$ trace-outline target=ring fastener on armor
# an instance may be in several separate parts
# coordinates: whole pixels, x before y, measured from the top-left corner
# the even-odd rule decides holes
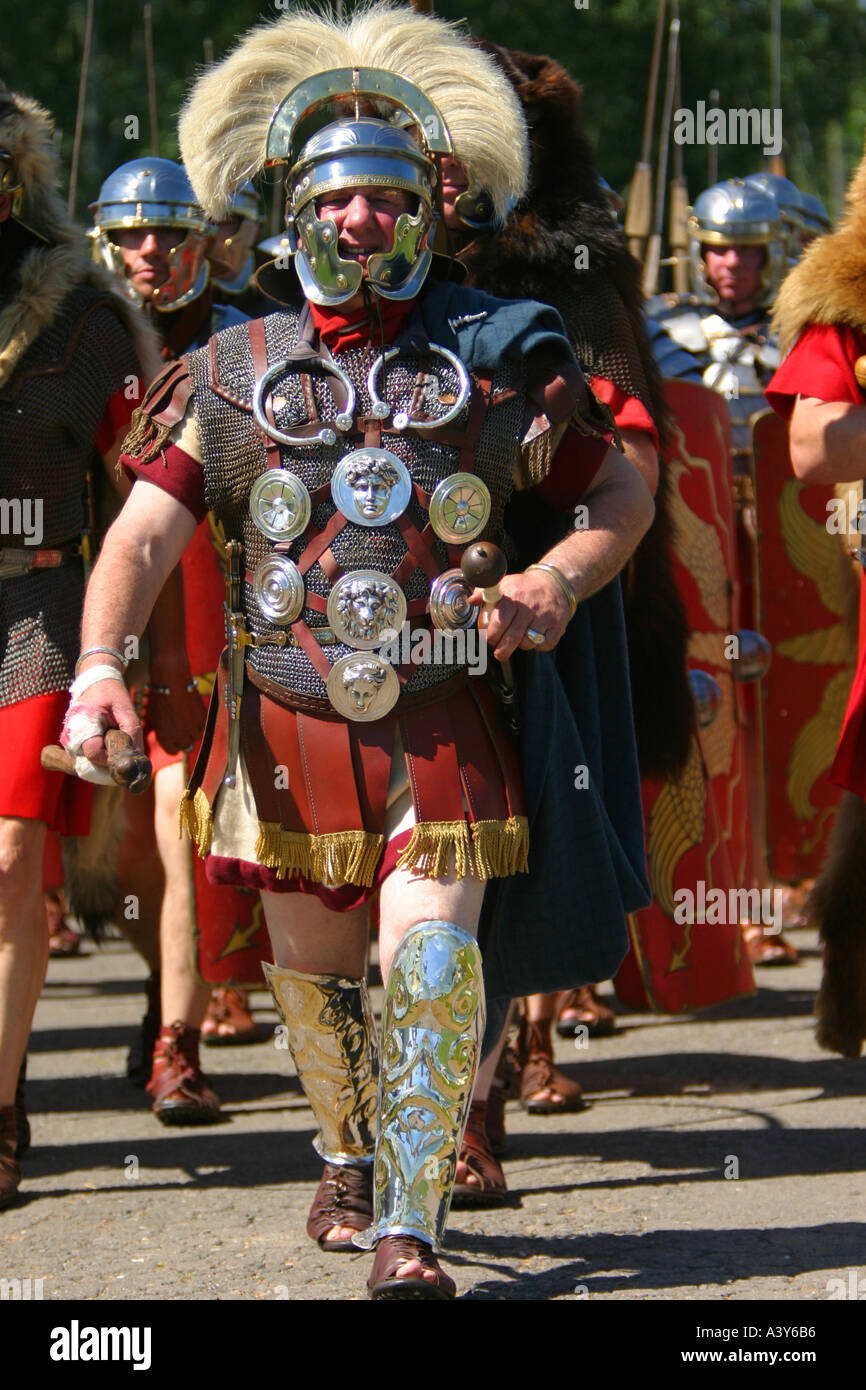
[[[345,433],[352,428],[355,406],[355,390],[348,376],[336,365],[321,358],[296,361],[283,360],[272,367],[256,381],[252,396],[252,411],[256,422],[269,438],[291,447],[300,447],[320,444],[333,445],[338,441],[334,429],[327,426],[308,438],[292,435],[282,431],[268,421],[263,408],[265,396],[271,384],[281,376],[295,372],[308,372],[311,365],[317,365],[340,381],[347,393],[346,408],[336,415],[334,422],[338,430]]]
[[[434,343],[428,343],[428,350],[441,356],[450,364],[457,374],[459,382],[458,396],[453,406],[440,417],[434,420],[418,420],[410,418],[406,411],[399,411],[393,417],[394,429],[403,430],[410,426],[418,430],[431,430],[441,428],[449,424],[461,414],[471,394],[471,382],[467,369],[457,355]],[[367,386],[372,404],[371,415],[378,419],[385,419],[391,412],[391,408],[386,401],[379,397],[376,388],[376,379],[381,368],[400,353],[401,349],[395,347],[378,356],[368,373]]]
[[[537,631],[535,628],[530,627],[525,630],[524,636],[534,645],[538,646],[542,645],[546,639],[546,635]]]

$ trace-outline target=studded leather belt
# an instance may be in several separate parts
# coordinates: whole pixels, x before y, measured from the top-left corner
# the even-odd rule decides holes
[[[78,540],[52,548],[40,549],[7,547],[0,549],[0,581],[21,577],[35,570],[57,568],[81,561],[81,548]]]

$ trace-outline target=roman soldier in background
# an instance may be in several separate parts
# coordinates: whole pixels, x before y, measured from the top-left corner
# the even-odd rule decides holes
[[[232,305],[249,317],[258,317],[271,310],[272,306],[254,283],[257,258],[255,254],[262,228],[263,215],[261,198],[254,185],[249,180],[233,194],[228,216],[217,227],[209,257],[211,264],[216,304]]]
[[[184,556],[181,569],[156,607],[149,628],[148,678],[137,687],[155,777],[150,791],[125,803],[128,828],[117,865],[118,921],[150,967],[147,1009],[138,1046],[131,1055],[130,1076],[154,1095],[153,1111],[164,1124],[210,1123],[219,1119],[219,1101],[202,1074],[198,1054],[199,1032],[217,1042],[253,1040],[256,1030],[244,994],[223,985],[215,991],[197,975],[195,942],[198,912],[233,912],[246,927],[253,903],[227,890],[212,903],[204,884],[197,894],[189,847],[178,842],[175,811],[184,785],[185,759],[197,743],[225,635],[218,604],[223,586],[220,539],[211,518],[204,519]],[[167,159],[143,156],[119,167],[105,181],[92,207],[94,250],[157,329],[164,362],[207,342],[213,333],[247,318],[234,304],[216,303],[210,265],[213,228],[198,205],[183,166]],[[139,902],[139,918],[131,920],[122,906],[131,892]],[[255,219],[243,218],[243,226],[257,226]],[[235,235],[242,250],[247,241]]]
[[[56,148],[51,116],[33,100],[0,86],[0,489],[5,507],[0,565],[0,719],[6,751],[0,799],[0,1206],[13,1200],[21,1177],[17,1159],[30,1143],[23,1093],[15,1089],[48,959],[48,929],[41,891],[46,827],[68,837],[88,834],[92,787],[40,767],[41,747],[56,740],[74,673],[86,564],[90,562],[93,524],[88,505],[89,481],[102,466],[112,475],[132,409],[143,392],[142,372],[151,373],[158,359],[147,334],[105,270],[92,264],[84,233],[68,219],[56,188]]]
[[[850,564],[839,543],[849,539],[860,570],[860,617],[858,666],[831,775],[836,784],[846,789],[831,836],[828,854],[810,902],[825,950],[823,979],[816,1006],[819,1045],[847,1056],[859,1057],[866,1034],[866,816],[866,606],[863,602],[861,492],[866,446],[866,154],[849,184],[839,229],[812,242],[782,288],[773,321],[787,356],[766,389],[769,403],[789,425],[791,463],[806,497],[817,493],[823,505],[823,529],[840,549],[834,560]],[[833,525],[833,487],[848,516],[847,525]],[[833,579],[832,559],[824,557],[824,579]]]
[[[647,310],[654,328],[653,347],[665,377],[694,381],[696,369],[704,385],[724,398],[730,425],[730,457],[727,470],[736,512],[735,552],[729,582],[737,588],[739,616],[733,636],[737,645],[710,669],[731,711],[733,740],[727,772],[718,767],[720,802],[739,805],[726,830],[736,886],[766,889],[772,881],[769,804],[777,786],[770,787],[767,775],[765,701],[761,681],[769,665],[770,647],[761,634],[774,623],[765,606],[774,602],[770,575],[762,575],[756,498],[757,482],[751,423],[765,404],[764,387],[781,359],[770,325],[770,313],[783,278],[800,252],[801,196],[791,181],[766,174],[715,184],[697,197],[689,221],[689,268],[694,292],[688,295],[661,294],[648,302]],[[744,922],[744,936],[752,963],[789,965],[797,960],[797,952],[777,929],[767,933],[763,922]],[[771,506],[769,477],[764,478],[763,506]],[[798,881],[803,873],[786,865],[788,881]],[[708,653],[711,637],[703,639]]]

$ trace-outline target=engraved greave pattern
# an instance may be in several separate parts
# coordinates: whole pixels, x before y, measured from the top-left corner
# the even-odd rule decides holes
[[[380,1128],[374,1179],[374,1223],[355,1243],[367,1248],[386,1234],[412,1234],[439,1248],[450,1205],[459,1148],[469,1109],[478,1064],[485,1017],[481,954],[472,936],[448,921],[428,921],[417,924],[404,936],[394,956],[384,1000],[382,1022],[383,1053],[380,1086]]]
[[[263,967],[279,1012],[287,1027],[289,1048],[303,1089],[320,1128],[314,1146],[323,1159],[332,1164],[355,1164],[373,1161],[376,1129],[378,1064],[374,1023],[366,981],[345,979],[329,975],[310,975],[263,963]]]

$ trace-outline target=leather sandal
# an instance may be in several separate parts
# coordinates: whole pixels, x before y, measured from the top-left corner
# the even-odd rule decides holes
[[[327,1233],[335,1227],[346,1227],[361,1233],[370,1226],[373,1218],[373,1163],[360,1165],[352,1164],[338,1165],[326,1163],[323,1175],[312,1203],[306,1227],[308,1235],[315,1240],[323,1251],[332,1251],[357,1253],[358,1249],[350,1239],[326,1240]]]
[[[212,991],[201,1027],[201,1041],[210,1046],[247,1044],[257,1040],[257,1028],[249,1010],[247,992],[231,987],[216,987]]]
[[[145,1090],[154,1097],[152,1112],[165,1125],[190,1125],[219,1123],[222,1119],[219,1098],[209,1086],[201,1070],[198,1053],[198,1031],[187,1026],[181,1020],[161,1030],[154,1049],[152,1077]]]
[[[486,1133],[490,1152],[495,1158],[500,1158],[507,1152],[507,1137],[505,1125],[505,1112],[506,1096],[504,1090],[499,1087],[495,1078],[488,1095],[486,1119]]]
[[[441,1268],[432,1249],[427,1243],[408,1235],[385,1236],[376,1244],[374,1267],[367,1284],[370,1299],[407,1300],[453,1300],[456,1296],[456,1284]],[[418,1261],[424,1270],[433,1270],[437,1276],[435,1281],[424,1279],[420,1274],[397,1277],[396,1270],[408,1261]]]
[[[576,1034],[578,1027],[586,1027],[589,1037],[609,1036],[616,1032],[616,1017],[613,1011],[601,1001],[592,985],[586,985],[565,993],[561,996],[556,1024],[556,1031],[559,1036],[565,1038],[573,1038]]]
[[[0,1108],[0,1208],[7,1207],[17,1200],[21,1171],[16,1158],[17,1140],[17,1130],[14,1105]]]
[[[502,1167],[492,1153],[486,1127],[488,1108],[487,1101],[474,1101],[471,1106],[457,1164],[455,1184],[453,1190],[452,1207],[456,1209],[499,1206],[504,1204],[507,1194],[507,1184]],[[470,1173],[478,1179],[477,1183],[469,1184],[468,1179]]]
[[[751,965],[774,966],[796,965],[800,958],[797,949],[780,934],[768,935],[760,924],[752,924],[742,927],[743,938]]]
[[[567,1077],[554,1065],[549,1021],[527,1023],[526,1042],[526,1055],[522,1071],[520,1100],[523,1107],[527,1112],[535,1114],[556,1114],[583,1110],[586,1106],[581,1086]]]

